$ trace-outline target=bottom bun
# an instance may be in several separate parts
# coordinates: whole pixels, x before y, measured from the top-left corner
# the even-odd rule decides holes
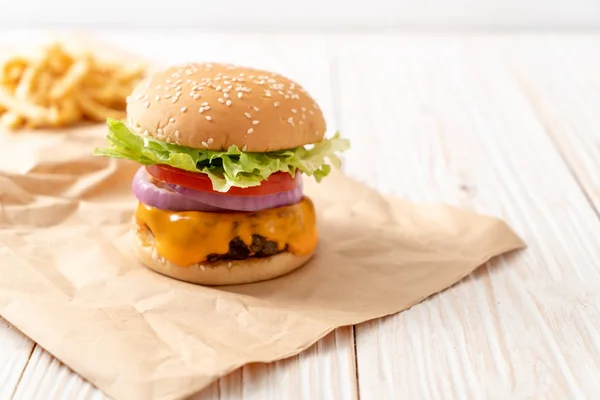
[[[231,285],[257,282],[271,279],[285,275],[301,267],[313,256],[314,252],[306,255],[297,255],[287,252],[280,253],[270,257],[260,258],[250,258],[243,260],[220,261],[195,264],[184,267],[174,264],[157,254],[153,236],[149,231],[136,230],[134,252],[138,259],[147,267],[163,275],[183,281],[203,285]]]

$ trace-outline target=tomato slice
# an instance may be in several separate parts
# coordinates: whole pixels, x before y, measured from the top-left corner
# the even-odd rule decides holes
[[[289,173],[281,172],[277,172],[271,175],[258,186],[244,188],[234,187],[230,188],[228,192],[215,192],[212,187],[212,182],[207,174],[191,172],[160,164],[155,165],[147,165],[146,169],[151,176],[158,180],[169,183],[184,186],[191,189],[207,192],[217,193],[225,195],[248,196],[259,196],[288,191],[296,188],[300,183],[300,173],[296,173],[294,179]]]

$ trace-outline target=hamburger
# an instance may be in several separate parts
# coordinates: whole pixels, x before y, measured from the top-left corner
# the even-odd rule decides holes
[[[303,192],[303,175],[321,181],[335,167],[340,168],[339,153],[349,148],[349,142],[337,134],[326,139],[326,123],[321,108],[300,84],[280,74],[248,67],[216,63],[190,63],[169,67],[151,74],[135,88],[127,100],[127,117],[125,121],[108,119],[107,147],[94,150],[96,155],[133,160],[141,165],[132,181],[132,191],[138,201],[133,224],[135,254],[144,266],[167,276],[196,284],[219,285],[250,283],[279,277],[305,265],[315,252],[319,239],[314,203]]]

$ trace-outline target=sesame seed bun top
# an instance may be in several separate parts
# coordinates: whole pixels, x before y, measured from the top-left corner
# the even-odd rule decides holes
[[[261,152],[286,149],[322,141],[326,130],[326,123],[319,105],[299,84],[279,74],[256,69],[216,63],[192,63],[170,67],[153,74],[137,86],[129,98],[127,107],[128,125],[139,133],[159,140],[199,149],[224,150],[233,145],[246,151]]]

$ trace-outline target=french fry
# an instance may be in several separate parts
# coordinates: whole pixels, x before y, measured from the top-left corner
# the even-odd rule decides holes
[[[0,105],[7,109],[11,112],[29,119],[37,119],[44,120],[47,114],[46,109],[37,105],[33,104],[27,102],[17,98],[5,92],[0,90]]]
[[[145,68],[138,66],[128,66],[100,61],[91,54],[70,52],[58,43],[41,48],[34,56],[15,56],[0,63],[0,129],[38,128],[45,127],[62,127],[76,124],[84,120],[103,121],[108,117],[125,118],[126,98],[135,86],[146,74]]]
[[[107,117],[118,118],[124,118],[124,112],[107,107],[100,103],[95,102],[90,96],[83,92],[79,92],[78,95],[78,99],[85,116],[94,121],[104,121]]]
[[[56,100],[64,97],[80,83],[85,77],[89,70],[89,64],[87,60],[79,60],[70,66],[67,73],[57,82],[54,85],[50,93],[50,99]]]
[[[24,121],[23,117],[15,113],[8,112],[3,114],[0,118],[0,129],[4,128],[5,129],[14,129],[19,127],[23,125]]]

